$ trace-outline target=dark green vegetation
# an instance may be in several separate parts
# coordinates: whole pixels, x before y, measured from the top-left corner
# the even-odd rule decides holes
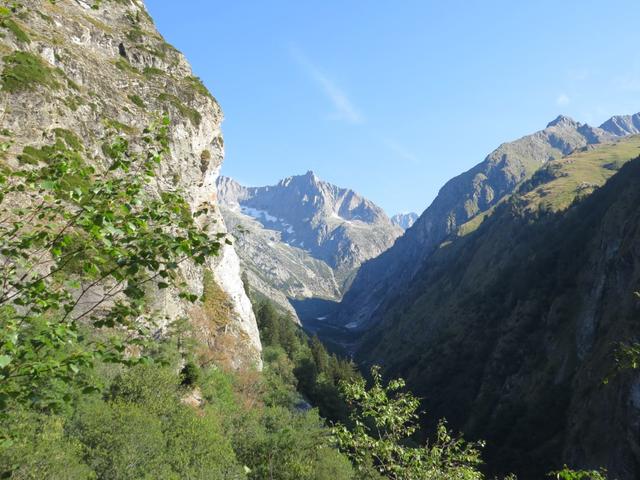
[[[200,78],[195,76],[190,76],[186,78],[186,83],[195,91],[201,95],[203,95],[213,99],[213,97]]]
[[[144,102],[140,96],[136,95],[129,95],[128,98],[137,106],[144,109],[146,106]]]
[[[128,367],[98,364],[95,373],[103,385],[94,393],[73,392],[73,399],[66,408],[55,412],[12,406],[4,410],[0,421],[6,439],[0,446],[0,464],[5,471],[12,471],[15,478],[124,479],[213,479],[347,479],[354,478],[351,464],[332,445],[330,433],[315,411],[299,412],[282,403],[274,392],[291,388],[274,375],[247,372],[233,375],[214,367],[202,369],[190,362],[179,368],[186,352],[177,350],[175,342],[168,340],[156,344],[148,356],[151,364]]]
[[[348,421],[348,409],[339,388],[341,382],[350,383],[361,378],[352,362],[340,358],[328,352],[317,337],[309,338],[293,321],[290,316],[278,312],[270,301],[263,301],[256,308],[257,318],[263,344],[264,357],[272,368],[276,368],[284,377],[292,380],[301,394],[313,405],[319,408],[320,414],[331,421]]]
[[[29,44],[31,40],[29,36],[15,20],[16,15],[15,14],[19,9],[19,5],[15,4],[11,8],[3,7],[5,6],[0,7],[0,27],[1,27],[11,32],[18,42]]]
[[[0,26],[10,31],[16,38],[20,42],[25,43],[29,43],[32,41],[28,35],[13,19],[9,18],[5,18],[0,21]]]
[[[487,441],[486,461],[497,472],[515,471],[522,478],[541,479],[548,470],[561,468],[566,461],[590,470],[605,466],[613,478],[635,478],[638,473],[635,450],[637,409],[634,388],[640,305],[634,293],[640,284],[640,209],[640,158],[621,165],[638,153],[637,138],[616,145],[575,154],[559,162],[557,171],[552,163],[521,188],[520,192],[501,204],[475,231],[461,238],[452,237],[427,259],[409,288],[391,302],[380,325],[366,335],[358,353],[360,361],[382,361],[388,374],[405,376],[412,391],[424,398],[423,406],[432,416],[447,418],[454,429]],[[590,195],[581,195],[581,175],[611,177],[602,187],[587,185]],[[620,366],[627,368],[611,377]]]

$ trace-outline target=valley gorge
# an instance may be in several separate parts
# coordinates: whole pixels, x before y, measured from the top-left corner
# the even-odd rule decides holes
[[[196,76],[186,56],[165,40],[144,0],[24,0],[0,2],[0,478],[284,480],[540,480],[634,480],[640,473],[640,113],[613,116],[596,127],[561,114],[538,131],[501,144],[471,168],[445,182],[431,203],[417,214],[385,199],[361,196],[359,184],[337,186],[308,169],[318,144],[332,141],[323,129],[309,135],[309,159],[295,156],[295,170],[274,184],[245,185],[221,166],[251,161],[234,151],[225,161],[225,142],[263,145],[264,138],[242,138],[237,127],[248,113],[232,103],[252,85],[266,81],[257,58],[232,58],[255,67],[255,74],[220,87],[222,106],[214,96],[227,73],[232,41],[223,36],[205,47],[184,39],[184,48],[207,53],[192,60],[207,81]],[[320,118],[342,124],[341,137],[362,134],[390,156],[381,173],[364,152],[349,152],[361,175],[391,183],[391,170],[406,168],[407,186],[413,170],[427,168],[417,156],[374,127],[321,68],[290,44],[290,58],[338,110]],[[296,110],[285,106],[268,118],[276,124]],[[226,20],[220,3],[220,18],[206,19],[214,32]],[[287,85],[296,101],[310,95]],[[252,108],[268,100],[246,94]],[[233,115],[227,131],[222,108]],[[293,141],[283,128],[283,145]],[[249,22],[236,28],[260,28]]]

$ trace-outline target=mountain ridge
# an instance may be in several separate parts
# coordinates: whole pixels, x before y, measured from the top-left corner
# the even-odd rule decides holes
[[[375,323],[384,310],[384,305],[395,295],[407,286],[424,261],[447,237],[475,217],[490,209],[513,192],[515,188],[548,161],[560,158],[577,149],[612,141],[620,136],[608,121],[596,128],[576,121],[560,114],[543,129],[510,142],[503,143],[472,168],[446,182],[434,200],[409,230],[395,242],[394,246],[379,256],[363,264],[339,306],[329,321],[335,324],[363,330]]]

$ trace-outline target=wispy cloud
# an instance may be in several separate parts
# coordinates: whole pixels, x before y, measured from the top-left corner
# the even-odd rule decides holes
[[[567,77],[570,81],[579,82],[585,81],[591,77],[593,73],[589,69],[585,68],[572,68],[567,71]]]
[[[571,100],[569,96],[565,93],[561,93],[556,99],[556,104],[559,106],[565,106],[569,104]]]
[[[291,54],[294,59],[320,88],[331,103],[335,111],[334,117],[352,124],[358,124],[363,123],[364,117],[354,105],[345,92],[341,89],[317,66],[299,49],[295,47],[290,47]]]
[[[415,165],[421,164],[417,156],[395,141],[389,138],[383,138],[383,143],[390,151],[396,155],[399,159],[407,161]]]
[[[614,87],[619,90],[626,92],[640,92],[640,75],[621,75],[613,78],[612,82]]]

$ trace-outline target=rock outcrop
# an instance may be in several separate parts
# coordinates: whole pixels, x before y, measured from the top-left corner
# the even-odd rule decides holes
[[[640,133],[640,113],[632,115],[627,115],[615,116],[604,123],[601,127],[604,130],[617,136],[621,136]]]
[[[110,132],[119,131],[135,143],[142,130],[164,113],[171,117],[170,140],[171,156],[163,160],[157,180],[157,192],[181,190],[193,210],[206,205],[216,207],[216,181],[224,153],[221,131],[222,112],[217,102],[192,71],[184,57],[164,40],[157,31],[142,2],[138,0],[64,1],[24,0],[2,13],[11,16],[11,28],[5,27],[0,41],[2,78],[0,105],[4,139],[10,144],[4,158],[16,157],[28,146],[38,147],[53,143],[59,132],[67,132],[81,140],[86,157],[99,169],[104,167],[103,143]],[[185,264],[182,273],[191,291],[201,296],[205,287],[203,279],[208,271],[227,297],[229,317],[225,319],[225,356],[232,365],[260,365],[260,344],[255,318],[241,280],[238,256],[232,246],[225,246],[219,257],[213,259],[203,268]],[[218,334],[204,312],[194,312],[194,307],[180,299],[174,291],[156,295],[153,306],[171,318],[198,318],[198,331],[215,351]],[[215,232],[226,232],[222,216],[214,211],[206,221],[215,224]]]

